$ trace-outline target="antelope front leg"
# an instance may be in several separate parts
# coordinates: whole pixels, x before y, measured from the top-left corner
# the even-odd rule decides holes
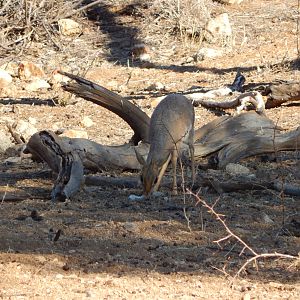
[[[191,144],[190,143],[189,148],[191,159],[191,165],[192,171],[191,169],[192,173],[191,171],[192,175],[192,186],[194,185],[195,179],[195,166],[194,151],[194,146],[195,145]]]
[[[177,149],[174,149],[172,153],[171,159],[172,161],[173,177],[172,193],[173,195],[177,195],[178,194],[177,187],[177,176],[176,172],[177,166],[177,162],[178,156]]]
[[[157,180],[157,182],[153,188],[153,190],[155,193],[158,189],[163,176],[167,168],[171,158],[171,154],[170,154],[167,160],[163,165],[159,173]]]

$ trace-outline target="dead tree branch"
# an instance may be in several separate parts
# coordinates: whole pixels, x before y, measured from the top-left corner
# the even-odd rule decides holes
[[[138,150],[142,155],[147,156],[149,147],[148,140],[148,134],[150,119],[143,111],[126,99],[92,82],[72,74],[60,72],[64,75],[69,77],[75,81],[64,85],[64,89],[106,108],[115,113],[123,119],[130,125],[134,132],[132,143],[127,144],[116,147],[104,146],[85,139],[74,139],[60,138],[51,132],[43,131],[32,136],[28,142],[26,151],[31,153],[46,162],[53,171],[59,174],[53,192],[55,197],[61,194],[67,197],[73,194],[79,189],[82,180],[83,168],[94,170],[139,170],[140,166],[136,158],[134,148],[138,146]],[[263,114],[259,114],[254,111],[233,116],[222,117],[207,124],[195,132],[195,159],[199,161],[202,157],[213,155],[217,156],[218,166],[222,168],[231,162],[237,162],[242,159],[250,156],[277,151],[290,150],[297,150],[300,143],[300,129],[285,133]],[[143,141],[136,146],[139,141]]]
[[[279,253],[273,252],[275,253],[259,253],[250,246],[242,239],[231,230],[224,220],[224,216],[216,212],[214,205],[210,205],[204,200],[197,195],[188,190],[188,193],[194,196],[196,200],[196,205],[200,203],[203,206],[208,209],[209,213],[211,213],[218,222],[220,222],[225,229],[228,234],[227,236],[218,240],[213,241],[220,246],[220,243],[231,238],[235,239],[239,243],[241,244],[243,248],[241,254],[246,250],[250,251],[253,256],[245,261],[235,274],[230,281],[230,286],[232,287],[236,278],[240,275],[242,271],[244,271],[249,264],[258,260],[262,258],[281,258],[293,260],[300,261],[300,257],[286,254]]]
[[[112,92],[107,89],[88,80],[82,78],[78,76],[68,73],[60,71],[61,74],[66,76],[74,80],[76,82],[68,83],[63,85],[63,89],[94,103],[106,108],[116,114],[120,117],[130,125],[134,132],[134,136],[131,140],[136,144],[141,140],[147,143],[148,139],[148,131],[150,122],[150,118],[141,110],[136,106],[130,102],[123,98],[117,94]]]

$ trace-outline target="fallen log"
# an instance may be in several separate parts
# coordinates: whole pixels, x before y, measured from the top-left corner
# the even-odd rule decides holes
[[[135,147],[143,156],[147,156],[149,147],[148,142],[149,117],[136,106],[120,96],[102,87],[80,77],[66,73],[62,73],[76,81],[63,85],[64,89],[113,111],[127,122],[134,131],[133,143],[117,146],[106,146],[84,139],[73,139],[60,137],[49,131],[42,131],[35,134],[30,138],[25,152],[29,152],[46,162],[52,170],[58,174],[52,193],[52,198],[70,197],[78,191],[83,181],[83,170],[88,169],[96,171],[133,170],[141,169],[134,152]],[[204,157],[214,155],[217,159],[218,167],[222,168],[231,162],[235,163],[244,158],[256,155],[287,150],[296,150],[300,144],[300,128],[289,132],[284,132],[262,113],[248,112],[233,116],[224,116],[207,124],[195,132],[195,158],[198,162]],[[138,141],[142,141],[135,146]]]

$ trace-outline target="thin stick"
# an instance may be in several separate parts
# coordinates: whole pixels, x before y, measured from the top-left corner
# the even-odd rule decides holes
[[[96,1],[95,1],[84,6],[83,6],[72,12],[71,12],[64,17],[67,18],[68,18],[81,11],[85,10],[94,6],[104,1],[102,0],[98,0]]]
[[[50,39],[54,45],[58,50],[62,50],[62,47],[53,39],[51,34],[47,28],[44,22],[42,22],[42,25],[48,35]]]
[[[212,213],[215,218],[222,224],[225,229],[229,234],[225,237],[213,242],[218,243],[225,240],[226,240],[231,237],[235,239],[244,246],[241,252],[240,251],[240,255],[243,254],[244,250],[247,249],[252,253],[253,257],[249,258],[245,262],[238,270],[232,278],[230,282],[230,286],[232,287],[235,280],[241,273],[250,263],[255,262],[255,263],[257,267],[257,260],[261,258],[282,258],[296,260],[300,260],[300,256],[296,256],[285,254],[275,252],[273,253],[264,253],[260,254],[258,253],[238,236],[232,232],[223,219],[222,219],[220,214],[219,214],[215,211],[213,206],[209,205],[206,201],[202,199],[197,195],[193,193],[191,191],[187,191],[197,199],[197,203],[201,203],[204,207],[208,208],[209,212]]]
[[[234,281],[246,267],[248,265],[252,262],[256,262],[258,258],[283,258],[296,260],[294,259],[299,259],[299,257],[294,256],[280,253],[274,252],[276,253],[267,253],[259,254],[247,260],[240,268],[234,276],[230,282],[230,286],[232,286]]]
[[[1,205],[3,205],[7,192],[8,188],[8,184],[7,183],[6,188],[4,194],[2,198]]]

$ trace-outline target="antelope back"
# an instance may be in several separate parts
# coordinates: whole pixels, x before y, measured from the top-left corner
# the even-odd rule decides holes
[[[194,134],[194,125],[195,115],[193,105],[184,95],[172,94],[162,100],[156,108],[151,116],[149,133],[150,147],[149,155],[151,160],[154,160],[163,164],[167,159],[170,152],[174,149],[180,151],[183,143],[193,143],[192,139]]]

